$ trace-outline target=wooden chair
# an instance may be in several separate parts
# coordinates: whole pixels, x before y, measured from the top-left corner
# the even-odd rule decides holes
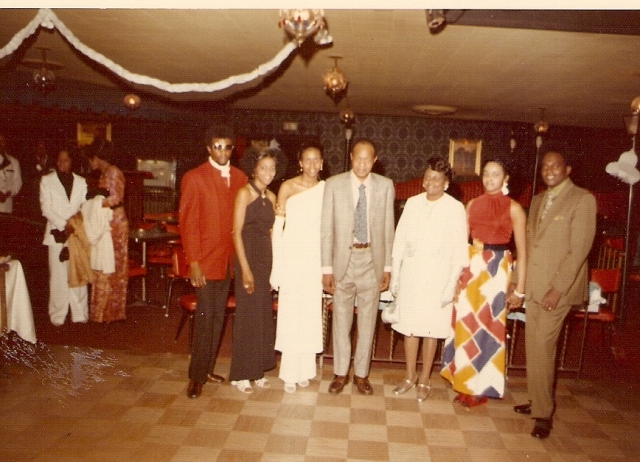
[[[624,244],[622,238],[607,238],[598,250],[598,258],[596,268],[605,269],[622,269],[625,262],[625,254],[623,250]]]
[[[560,363],[563,367],[566,354],[570,326],[574,321],[578,321],[582,322],[582,336],[580,346],[578,361],[578,366],[574,370],[577,374],[577,378],[579,379],[585,351],[588,331],[588,325],[592,322],[599,322],[601,325],[601,330],[602,348],[609,352],[611,348],[611,341],[616,319],[616,310],[618,303],[618,294],[620,289],[621,275],[621,270],[618,268],[595,268],[590,271],[590,280],[600,286],[602,297],[606,300],[606,304],[600,307],[599,312],[587,312],[587,308],[586,303],[581,309],[570,312],[564,327],[564,338],[562,346]]]

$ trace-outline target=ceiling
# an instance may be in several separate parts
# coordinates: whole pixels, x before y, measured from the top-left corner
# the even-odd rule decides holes
[[[39,46],[49,47],[47,59],[65,66],[56,72],[58,79],[68,79],[121,88],[124,96],[130,89],[147,99],[153,95],[181,104],[223,101],[238,109],[337,112],[348,104],[356,114],[376,114],[394,116],[419,116],[411,107],[422,104],[452,106],[458,111],[446,117],[469,120],[516,121],[532,124],[541,117],[541,107],[549,124],[622,129],[622,115],[628,113],[631,100],[640,94],[640,11],[446,10],[448,25],[438,34],[429,33],[424,10],[324,10],[333,44],[320,48],[310,41],[289,56],[276,71],[265,78],[218,92],[167,93],[150,86],[131,85],[77,51],[58,32],[42,28],[12,54],[0,61],[0,73],[33,72],[20,62],[40,58]],[[131,72],[173,83],[211,83],[251,71],[272,60],[288,41],[285,32],[278,27],[279,10],[57,9],[53,12],[81,43]],[[5,9],[0,12],[0,49],[35,17],[38,10]],[[346,97],[337,105],[323,90],[322,75],[332,68],[334,54],[342,57],[337,64],[350,80]]]

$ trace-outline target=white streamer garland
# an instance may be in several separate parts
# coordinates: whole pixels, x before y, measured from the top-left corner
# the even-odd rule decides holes
[[[130,72],[108,58],[92,49],[80,41],[55,14],[51,9],[42,8],[28,25],[17,33],[0,51],[0,60],[18,49],[22,42],[37,31],[40,26],[50,29],[56,28],[67,41],[79,51],[91,59],[101,64],[123,79],[136,84],[153,86],[161,90],[173,93],[198,92],[214,92],[223,90],[234,85],[247,83],[269,73],[280,65],[297,47],[293,42],[289,42],[271,61],[260,65],[252,72],[230,77],[214,83],[184,83],[174,84],[151,77]]]

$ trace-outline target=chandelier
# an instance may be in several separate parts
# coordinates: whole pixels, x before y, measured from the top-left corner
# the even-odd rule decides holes
[[[288,35],[292,37],[299,48],[309,36],[314,36],[314,41],[320,45],[324,45],[332,43],[332,37],[329,35],[324,14],[322,9],[280,9],[280,16],[279,27],[284,28]]]
[[[55,89],[55,81],[56,77],[53,71],[47,67],[46,52],[49,49],[45,47],[37,47],[41,51],[42,57],[41,66],[33,71],[33,80],[35,85],[35,89],[44,95]]]
[[[330,95],[335,102],[337,102],[338,96],[347,88],[348,80],[344,73],[338,68],[337,61],[342,58],[339,56],[330,56],[330,58],[334,60],[334,65],[333,69],[324,74],[323,79],[325,92]]]

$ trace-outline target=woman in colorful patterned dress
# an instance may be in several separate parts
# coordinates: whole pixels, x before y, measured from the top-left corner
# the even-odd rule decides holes
[[[113,243],[115,262],[115,272],[111,274],[106,274],[101,271],[95,271],[96,278],[91,290],[91,296],[89,310],[89,320],[96,322],[107,322],[125,319],[128,277],[128,241],[129,227],[123,204],[125,184],[125,179],[121,170],[112,164],[113,151],[110,143],[103,139],[99,139],[91,145],[88,156],[89,162],[92,170],[99,170],[101,174],[98,186],[108,191],[108,196],[103,200],[102,207],[110,207],[113,212],[110,224]]]
[[[471,407],[485,403],[488,398],[502,398],[504,394],[505,371],[506,311],[523,305],[526,260],[525,239],[526,216],[520,204],[508,197],[506,187],[509,177],[502,161],[491,160],[484,165],[482,175],[484,194],[470,201],[466,207],[470,235],[472,242],[469,247],[470,266],[463,271],[460,280],[460,292],[452,320],[452,331],[445,343],[441,375],[451,383],[458,394],[454,400],[464,406]],[[517,280],[513,285],[511,279],[513,260],[509,247],[513,234],[519,267]]]

